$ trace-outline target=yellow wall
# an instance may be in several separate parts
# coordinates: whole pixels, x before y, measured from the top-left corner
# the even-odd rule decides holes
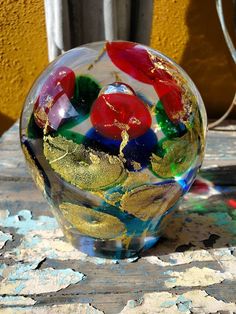
[[[210,117],[215,117],[224,112],[231,102],[236,89],[235,65],[234,65],[224,40],[218,19],[214,0],[154,0],[153,24],[151,38],[151,46],[161,51],[171,57],[184,68],[193,80],[199,89],[201,93]],[[226,15],[226,20],[233,35],[232,15],[233,11],[232,5],[232,1],[223,1],[224,5],[224,11]],[[236,117],[236,109],[232,116]]]
[[[18,118],[26,95],[29,89],[36,77],[43,69],[47,64],[47,46],[45,28],[43,0],[0,0],[0,89],[1,93],[0,100],[0,133],[7,128]]]

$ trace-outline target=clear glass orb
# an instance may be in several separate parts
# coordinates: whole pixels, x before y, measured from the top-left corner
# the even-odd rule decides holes
[[[21,142],[25,157],[37,185],[48,201],[67,238],[80,250],[92,256],[102,256],[116,258],[129,257],[152,246],[157,242],[170,215],[177,206],[182,197],[189,189],[203,160],[206,130],[206,114],[201,97],[191,79],[178,65],[158,51],[136,43],[120,41],[91,43],[71,50],[53,61],[34,83],[25,102],[21,118]]]

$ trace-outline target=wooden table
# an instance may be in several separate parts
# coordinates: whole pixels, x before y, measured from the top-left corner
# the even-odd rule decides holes
[[[20,149],[18,135],[18,123],[2,136],[0,144],[0,266],[0,313],[108,313],[236,313],[236,121],[229,122],[209,133],[207,151],[201,175],[167,227],[165,236],[158,245],[144,254],[139,258],[120,261],[89,257],[73,248],[64,238],[44,199],[38,191],[26,169],[24,160]]]

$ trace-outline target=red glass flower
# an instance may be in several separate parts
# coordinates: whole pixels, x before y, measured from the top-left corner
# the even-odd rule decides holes
[[[95,129],[103,135],[109,138],[118,139],[122,139],[122,131],[127,131],[130,139],[143,135],[151,126],[152,120],[149,110],[147,107],[137,96],[133,95],[118,93],[114,93],[112,94],[103,94],[97,98],[92,107],[90,119]]]
[[[165,69],[161,69],[156,66],[157,62],[161,62],[156,55],[152,54],[142,46],[138,44],[129,42],[106,42],[106,49],[111,60],[118,68],[137,80],[147,84],[153,85],[162,103],[169,118],[173,122],[178,123],[182,117],[184,120],[185,113],[183,109],[181,90],[174,79]]]
[[[34,107],[34,115],[36,123],[39,127],[44,128],[47,122],[49,127],[53,129],[57,129],[63,119],[69,117],[77,115],[77,113],[70,102],[70,98],[72,98],[74,93],[75,81],[75,75],[73,71],[67,67],[63,66],[58,68],[51,73],[43,85]]]

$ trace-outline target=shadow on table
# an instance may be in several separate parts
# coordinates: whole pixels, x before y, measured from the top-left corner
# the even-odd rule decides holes
[[[185,195],[184,199],[179,208],[168,221],[164,235],[158,243],[151,249],[141,254],[141,256],[161,256],[176,252],[185,252],[185,251],[215,248],[222,248],[229,247],[236,244],[236,166],[229,166],[202,170],[201,175],[195,182],[189,193]]]
[[[206,179],[216,186],[236,186],[236,165],[231,165],[231,166],[211,167],[213,168],[206,169],[202,169],[200,172],[201,177],[204,179]]]

